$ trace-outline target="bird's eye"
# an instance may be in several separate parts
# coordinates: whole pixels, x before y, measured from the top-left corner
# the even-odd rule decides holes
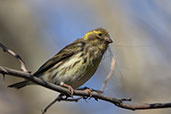
[[[99,33],[98,36],[102,36],[102,33]]]

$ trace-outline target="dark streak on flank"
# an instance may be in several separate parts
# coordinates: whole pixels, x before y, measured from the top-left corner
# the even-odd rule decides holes
[[[85,64],[87,62],[87,58],[84,58],[83,61]]]
[[[79,61],[81,60],[77,61],[71,66],[74,67],[77,63],[81,62]]]

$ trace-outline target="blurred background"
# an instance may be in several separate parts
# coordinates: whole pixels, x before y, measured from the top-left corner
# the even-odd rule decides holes
[[[110,47],[106,53],[101,64],[96,73],[84,86],[96,89],[100,89],[104,80],[110,69],[110,62],[113,56],[117,56],[117,64],[112,78],[109,82],[105,91],[105,95],[121,98],[131,98],[134,100],[130,103],[143,103],[166,102],[170,102],[171,71],[171,31],[171,4],[171,0],[83,0],[4,0],[0,0],[0,42],[16,52],[24,59],[26,66],[29,71],[34,72],[48,59],[55,55],[59,50],[76,39],[81,37],[90,30],[100,27],[106,28],[109,32],[114,42]],[[6,76],[5,81],[0,75],[0,113],[5,114],[40,114],[41,110],[58,95],[57,93],[39,86],[29,86],[19,90],[11,89],[7,89],[7,85],[22,80],[22,79]],[[109,103],[101,101],[96,102],[94,99],[86,101],[82,100],[77,103],[62,102],[58,102],[48,110],[47,114],[131,114],[171,114],[171,109],[135,111],[131,111],[119,108]],[[20,69],[18,63],[15,58],[0,50],[0,65],[16,69]]]

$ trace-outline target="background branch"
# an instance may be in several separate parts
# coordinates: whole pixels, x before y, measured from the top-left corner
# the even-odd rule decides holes
[[[102,86],[101,91],[104,92],[104,90],[108,82],[112,76],[113,72],[114,72],[116,60],[116,56],[114,56],[112,60],[110,71],[105,80]]]
[[[17,59],[20,65],[21,70],[25,72],[29,72],[28,71],[25,66],[23,59],[17,54],[13,51],[9,49],[1,43],[0,42],[0,47],[1,47],[3,51],[8,53]]]

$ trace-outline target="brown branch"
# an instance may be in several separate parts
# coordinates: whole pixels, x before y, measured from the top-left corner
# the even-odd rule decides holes
[[[45,114],[50,107],[56,102],[61,100],[61,95],[60,97],[61,94],[56,98],[49,104],[43,109],[42,110],[42,114]]]
[[[58,101],[58,102],[61,101],[75,102],[77,102],[81,99],[83,98],[81,97],[69,99],[67,98],[61,98],[64,96],[61,94],[51,102],[43,109],[42,110],[42,114],[45,114],[50,107],[55,103]]]
[[[169,108],[171,108],[171,103],[161,103],[145,104],[138,104],[136,105],[132,104],[128,104],[123,102],[125,99],[122,101],[122,99],[118,99],[113,97],[105,96],[104,94],[93,91],[92,94],[92,98],[99,99],[104,101],[109,102],[119,107],[126,109],[133,110],[137,110],[152,109]],[[17,70],[12,69],[0,66],[0,73],[3,74],[9,74],[7,75],[23,78],[29,80],[37,84],[47,88],[66,95],[70,95],[70,91],[67,89],[63,87],[46,82],[36,77],[35,77],[29,73],[24,72]],[[78,96],[80,96],[89,97],[89,93],[84,91],[78,90],[74,90],[74,91],[73,95]]]
[[[9,49],[1,43],[0,42],[0,46],[4,52],[7,52],[11,55],[15,57],[18,61],[20,65],[21,70],[25,72],[29,72],[28,71],[25,66],[24,62],[20,56],[13,51]]]
[[[105,80],[102,86],[101,91],[104,92],[104,90],[108,82],[112,76],[113,72],[114,72],[116,60],[116,56],[114,56],[112,60],[110,71]]]

